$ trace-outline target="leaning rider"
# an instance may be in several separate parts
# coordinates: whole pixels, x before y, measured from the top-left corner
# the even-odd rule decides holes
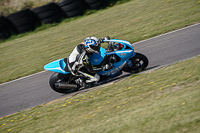
[[[93,54],[97,54],[100,52],[101,42],[102,42],[101,39],[99,39],[95,37],[88,37],[84,39],[84,42],[75,47],[71,54],[69,56],[67,60],[67,67],[64,69],[68,69],[73,75],[77,76],[81,74],[88,78],[84,82],[83,79],[79,78],[75,81],[78,83],[82,86],[85,86],[85,83],[97,82],[100,80],[100,76],[97,73],[97,72],[110,70],[112,66],[112,64],[106,64],[98,68],[95,67],[94,69],[93,65],[89,62],[89,57]],[[85,68],[87,69],[84,69]]]

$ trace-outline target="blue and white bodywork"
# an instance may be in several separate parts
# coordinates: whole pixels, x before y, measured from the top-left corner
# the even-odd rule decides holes
[[[46,70],[55,72],[65,74],[70,74],[70,72],[66,72],[64,69],[66,66],[66,62],[65,64],[64,59],[60,59],[55,61],[54,61],[44,66],[45,71]]]
[[[110,69],[106,71],[102,71],[98,72],[98,74],[91,75],[82,73],[81,70],[76,72],[79,74],[73,74],[69,71],[68,62],[67,58],[60,59],[52,62],[44,66],[44,69],[55,72],[50,78],[49,80],[49,84],[52,89],[57,92],[62,93],[68,93],[73,92],[78,90],[82,87],[87,88],[92,86],[95,85],[101,84],[101,81],[105,82],[108,77],[115,77],[121,74],[123,72],[121,71],[129,72],[133,73],[132,72],[136,73],[144,70],[148,65],[148,58],[144,55],[140,53],[135,53],[132,44],[129,42],[124,40],[114,39],[110,39],[108,35],[105,39],[103,38],[99,39],[100,42],[108,43],[108,45],[106,49],[102,47],[100,47],[100,52],[98,52],[99,50],[99,46],[97,52],[91,52],[94,53],[98,53],[96,54],[92,54],[89,58],[89,60],[93,67],[99,68],[108,64],[109,64],[110,68]],[[95,42],[90,41],[86,42],[89,43],[95,46]],[[90,82],[87,82],[88,79],[88,75],[91,79]],[[99,79],[100,80],[92,80],[95,77]],[[84,70],[84,66],[80,68]]]
[[[90,57],[90,61],[93,65],[97,65],[101,64],[101,63],[105,57],[105,56],[112,55],[116,55],[120,58],[122,59],[120,61],[113,64],[114,68],[108,71],[102,71],[97,73],[100,75],[111,76],[111,77],[115,76],[121,72],[124,66],[127,62],[130,66],[132,63],[129,59],[135,56],[134,48],[133,47],[131,43],[127,41],[123,40],[116,39],[112,39],[110,40],[104,40],[104,42],[108,42],[109,44],[109,42],[121,44],[123,45],[123,48],[120,50],[110,52],[106,52],[106,50],[105,49],[101,47],[100,52],[99,54],[94,54]]]
[[[104,42],[116,44],[120,44],[122,49],[110,52],[107,52],[105,48],[101,47],[100,50],[101,51],[97,54],[93,54],[90,58],[90,61],[92,65],[100,65],[104,60],[104,59],[106,56],[115,55],[121,60],[113,63],[113,67],[111,70],[107,71],[102,71],[98,72],[99,75],[110,76],[112,77],[118,75],[122,70],[125,65],[128,64],[129,64],[131,67],[132,63],[130,60],[130,58],[134,57],[135,55],[134,49],[131,43],[127,41],[123,40],[116,39],[113,39],[109,40],[104,40]],[[67,64],[64,61],[64,59],[60,59],[55,61],[54,61],[44,66],[44,69],[51,71],[52,71],[64,74],[70,74],[70,72],[67,72],[63,69],[65,68]]]

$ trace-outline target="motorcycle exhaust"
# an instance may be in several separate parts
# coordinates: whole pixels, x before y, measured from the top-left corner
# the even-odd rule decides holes
[[[76,89],[78,86],[75,84],[70,84],[63,82],[58,82],[60,83],[55,83],[55,86],[60,89]]]

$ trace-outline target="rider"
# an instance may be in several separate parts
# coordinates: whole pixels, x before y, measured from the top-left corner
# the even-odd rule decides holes
[[[75,81],[78,83],[82,86],[84,86],[84,83],[98,82],[100,80],[100,76],[97,73],[97,72],[110,70],[112,66],[112,64],[106,64],[100,67],[94,67],[89,61],[89,57],[93,54],[97,54],[100,52],[101,42],[102,39],[99,39],[95,37],[88,37],[84,39],[84,42],[75,47],[71,54],[69,56],[67,60],[67,64],[68,64],[66,68],[68,70],[74,75],[76,76],[81,74],[88,78],[86,79],[88,80],[83,81],[83,79],[79,78]],[[85,68],[87,69],[84,69]]]

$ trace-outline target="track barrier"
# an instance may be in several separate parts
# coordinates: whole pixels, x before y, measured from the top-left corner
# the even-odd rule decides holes
[[[104,8],[107,4],[109,0],[61,0],[63,1],[56,2],[52,2],[48,4],[32,9],[27,9],[16,12],[7,16],[0,16],[0,40],[3,40],[8,38],[13,34],[20,34],[28,32],[34,31],[36,27],[40,26],[42,23],[46,24],[55,23],[59,23],[62,19],[76,17],[76,16],[80,16],[84,14],[85,10],[89,9],[94,10],[98,10]]]

